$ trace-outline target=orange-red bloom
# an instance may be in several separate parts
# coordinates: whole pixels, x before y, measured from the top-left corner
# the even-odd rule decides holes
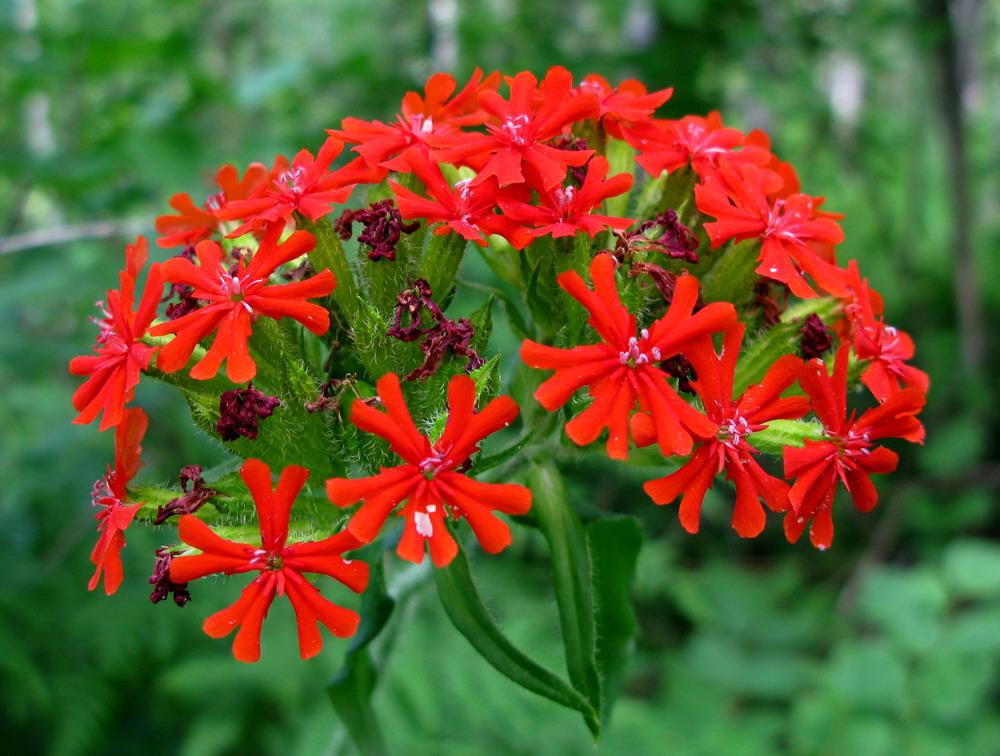
[[[489,133],[463,133],[427,139],[430,146],[441,149],[432,156],[442,162],[456,163],[472,161],[481,166],[473,182],[478,184],[494,176],[501,186],[525,182],[524,166],[531,165],[547,190],[563,182],[568,166],[580,167],[594,154],[592,150],[572,151],[559,149],[542,143],[560,135],[568,125],[598,115],[597,98],[591,94],[572,95],[572,76],[564,67],[552,67],[539,86],[536,78],[530,72],[521,72],[510,80],[510,99],[506,100],[497,92],[487,90],[479,94],[479,104],[491,117],[486,126]]]
[[[633,223],[632,219],[594,214],[590,213],[607,199],[621,194],[631,189],[632,177],[627,174],[618,174],[605,181],[609,168],[608,160],[602,156],[596,156],[588,163],[582,187],[560,186],[547,190],[537,184],[540,205],[528,204],[530,192],[513,192],[516,188],[527,189],[527,186],[511,187],[499,196],[499,203],[506,216],[516,223],[537,226],[529,231],[536,237],[551,234],[553,238],[572,236],[580,229],[592,237],[609,227],[620,231]],[[529,176],[534,172],[529,170]]]
[[[100,426],[101,431],[121,423],[125,405],[133,399],[135,386],[139,383],[141,371],[146,369],[158,348],[141,343],[150,324],[155,318],[163,287],[160,265],[154,263],[150,268],[138,310],[133,310],[137,275],[148,259],[148,243],[141,235],[135,243],[126,246],[126,270],[120,273],[120,290],[107,291],[107,317],[100,322],[101,332],[94,347],[95,354],[73,358],[68,368],[72,374],[89,376],[72,397],[73,407],[80,412],[73,422],[83,424],[91,423],[102,410],[104,414]]]
[[[362,592],[368,584],[368,564],[343,558],[343,553],[359,546],[358,540],[345,530],[321,541],[287,543],[290,508],[309,475],[305,468],[293,465],[286,467],[280,477],[277,488],[272,490],[271,468],[259,460],[247,459],[239,472],[254,500],[260,523],[261,545],[231,541],[220,537],[195,515],[183,515],[178,523],[181,541],[203,552],[197,555],[174,557],[169,566],[170,581],[183,584],[214,573],[233,574],[256,571],[260,573],[243,591],[236,603],[206,619],[202,629],[213,638],[223,637],[239,626],[233,646],[233,654],[239,661],[254,662],[260,658],[260,632],[263,621],[275,597],[287,594],[296,615],[301,658],[305,659],[316,655],[323,648],[318,622],[339,638],[355,634],[360,618],[356,612],[336,605],[321,596],[319,590],[304,577],[302,573],[318,573],[334,578],[355,592]]]
[[[644,84],[634,79],[623,80],[617,87],[612,87],[604,77],[596,74],[588,74],[575,91],[579,93],[590,93],[598,98],[598,118],[610,136],[622,140],[622,123],[629,125],[649,122],[652,114],[673,95],[673,87],[649,93]]]
[[[124,411],[122,422],[115,427],[115,465],[95,484],[92,496],[92,503],[103,508],[95,517],[98,522],[99,539],[93,548],[90,559],[97,566],[88,586],[90,590],[95,590],[103,572],[104,588],[107,595],[115,593],[124,578],[120,553],[125,544],[124,532],[131,523],[142,503],[126,504],[127,498],[126,486],[136,474],[141,466],[141,441],[148,427],[148,417],[141,408],[131,408]]]
[[[441,223],[433,232],[440,235],[455,231],[464,238],[483,246],[488,245],[484,235],[497,234],[503,236],[517,249],[522,249],[533,240],[532,234],[509,218],[495,213],[498,189],[496,178],[471,186],[471,179],[460,181],[453,188],[445,179],[440,167],[432,162],[425,151],[414,150],[407,155],[406,164],[424,184],[431,198],[422,197],[393,181],[389,182],[396,198],[400,213],[407,219],[424,218],[430,223]]]
[[[520,357],[531,367],[557,371],[535,392],[535,397],[550,412],[559,408],[580,388],[587,385],[595,401],[566,425],[566,432],[575,443],[585,445],[595,441],[605,427],[609,430],[607,449],[610,458],[627,459],[629,415],[637,407],[653,416],[658,446],[665,455],[690,453],[694,437],[708,437],[716,432],[717,426],[679,397],[668,382],[668,374],[654,365],[695,347],[712,333],[725,330],[737,321],[732,303],[713,302],[692,315],[698,297],[699,283],[692,275],[678,278],[668,313],[636,336],[636,319],[623,307],[617,291],[614,257],[602,253],[593,259],[590,269],[594,290],[589,289],[576,271],[563,272],[557,280],[565,290],[591,312],[590,322],[603,342],[564,349],[524,341]]]
[[[223,250],[216,242],[204,241],[197,245],[196,252],[200,265],[178,256],[163,263],[163,274],[167,281],[192,286],[194,290],[191,296],[210,303],[175,320],[159,324],[150,329],[150,335],[175,334],[175,338],[162,348],[156,364],[164,372],[174,372],[185,366],[198,342],[215,331],[216,336],[206,355],[192,368],[190,376],[197,379],[209,379],[217,374],[223,360],[227,360],[227,376],[236,383],[244,383],[256,376],[256,364],[249,354],[248,341],[254,320],[261,315],[277,319],[291,317],[316,334],[324,334],[329,326],[329,314],[327,310],[306,300],[329,295],[336,285],[334,274],[326,269],[310,279],[284,284],[270,284],[270,277],[277,267],[311,251],[315,244],[314,236],[303,230],[294,232],[282,243],[278,244],[283,224],[271,224],[249,264],[241,259],[234,267],[227,267]]]
[[[848,283],[852,296],[845,306],[845,314],[850,326],[850,339],[857,359],[871,361],[861,376],[861,380],[881,402],[903,387],[915,388],[926,394],[929,388],[928,374],[906,363],[914,356],[915,349],[912,339],[906,333],[886,324],[882,315],[881,298],[870,289],[867,279],[861,279],[856,260],[848,262]]]
[[[456,134],[461,126],[483,123],[487,115],[477,104],[477,95],[484,91],[495,91],[500,81],[499,73],[492,74],[482,81],[482,71],[477,67],[470,80],[460,92],[452,97],[457,85],[453,77],[445,73],[439,73],[432,76],[425,85],[423,98],[416,92],[409,92],[403,97],[402,110],[395,123],[370,122],[355,118],[344,118],[342,130],[328,130],[329,134],[358,145],[353,148],[373,168],[378,166],[402,172],[411,170],[407,160],[413,153],[427,151],[428,139]]]
[[[157,240],[157,246],[169,248],[181,245],[194,245],[210,236],[220,228],[220,221],[216,213],[231,202],[247,199],[267,178],[268,172],[265,166],[259,163],[252,163],[240,180],[236,167],[229,165],[222,166],[217,173],[216,180],[221,192],[209,197],[204,209],[197,207],[187,193],[174,194],[169,203],[180,214],[159,216],[156,220],[156,230],[162,237]]]
[[[800,193],[771,200],[768,195],[781,192],[786,180],[778,174],[749,163],[734,163],[722,160],[717,172],[709,173],[702,184],[695,186],[695,198],[700,211],[718,220],[704,224],[714,249],[729,239],[743,240],[760,237],[762,244],[757,273],[787,284],[795,295],[804,298],[817,297],[817,293],[804,279],[802,273],[809,274],[821,289],[836,296],[847,296],[846,273],[833,263],[833,246],[843,240],[843,232],[836,220],[841,217],[818,209],[824,200]]]
[[[293,212],[299,212],[314,222],[332,211],[332,204],[346,202],[356,184],[380,181],[386,174],[385,170],[372,171],[355,161],[332,173],[329,166],[343,150],[343,142],[332,137],[327,139],[315,158],[308,150],[303,149],[296,155],[288,169],[259,185],[249,198],[230,202],[215,212],[216,217],[223,220],[239,220],[244,222],[226,236],[231,238],[240,236],[251,230],[263,230],[263,226],[278,225],[283,227],[291,218]]]
[[[796,478],[789,495],[792,508],[786,516],[784,526],[788,540],[795,543],[811,519],[810,538],[814,546],[823,550],[831,544],[834,532],[831,511],[838,479],[851,494],[855,508],[863,512],[869,512],[877,503],[877,492],[869,476],[893,472],[899,457],[890,450],[874,444],[879,438],[896,437],[922,444],[925,430],[915,416],[924,406],[926,397],[917,389],[904,389],[895,393],[879,406],[865,412],[857,419],[854,412],[848,418],[846,400],[849,345],[843,344],[838,351],[832,377],[821,359],[810,360],[800,378],[800,384],[812,400],[813,409],[823,424],[826,441],[806,440],[804,448],[784,447],[784,474],[787,479]]]
[[[435,566],[447,566],[459,549],[447,528],[445,517],[450,513],[453,519],[465,517],[483,548],[490,553],[500,552],[511,542],[510,528],[492,513],[523,514],[531,507],[531,491],[517,484],[491,484],[473,480],[459,471],[487,436],[509,425],[518,415],[518,406],[507,396],[494,399],[477,412],[475,383],[465,373],[452,377],[448,389],[449,416],[442,436],[434,443],[418,431],[405,404],[398,377],[390,372],[376,383],[385,414],[358,400],[352,404],[350,419],[361,430],[376,434],[390,442],[390,449],[405,461],[404,465],[382,469],[379,475],[356,480],[337,478],[327,480],[327,493],[333,504],[343,507],[365,500],[346,528],[365,543],[375,538],[391,512],[400,502],[408,502],[397,514],[406,520],[397,552],[402,558],[418,563],[422,561],[426,542]]]
[[[702,502],[716,475],[725,468],[728,480],[734,480],[736,495],[732,524],[741,537],[753,537],[761,532],[765,523],[765,513],[757,498],[761,497],[772,511],[788,510],[788,485],[783,481],[767,474],[756,461],[757,450],[746,441],[755,432],[765,429],[770,420],[800,418],[809,411],[809,400],[804,397],[780,398],[780,394],[795,382],[804,366],[802,360],[792,354],[777,359],[760,384],[750,386],[737,400],[733,398],[734,374],[745,325],[739,322],[726,333],[721,356],[709,349],[693,352],[690,358],[698,378],[692,384],[716,429],[712,436],[698,443],[690,460],[673,474],[645,483],[643,488],[657,504],[667,504],[682,495],[679,513],[680,521],[688,532],[697,533]],[[633,435],[638,446],[647,445],[656,439],[650,415],[638,414],[632,417]]]

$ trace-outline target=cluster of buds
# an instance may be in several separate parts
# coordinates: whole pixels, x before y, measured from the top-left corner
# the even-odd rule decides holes
[[[824,200],[801,192],[794,169],[772,153],[767,135],[725,127],[718,113],[672,119],[655,117],[673,90],[650,91],[634,80],[615,87],[593,74],[575,86],[570,72],[555,66],[539,81],[528,71],[507,78],[477,70],[461,90],[451,75],[435,74],[420,93],[408,93],[394,122],[344,120],[316,153],[217,172],[218,191],[199,206],[185,193],[170,199],[176,213],[157,218],[158,247],[183,251],[147,269],[147,240],[128,245],[118,288],[109,291],[94,353],[73,359],[70,371],[87,379],[72,398],[81,422],[115,429],[115,464],[94,489],[99,534],[91,584],[114,594],[121,582],[124,533],[136,520],[176,526],[177,538],[158,552],[154,600],[162,599],[210,574],[257,573],[235,604],[207,618],[204,631],[217,638],[239,627],[233,653],[244,662],[260,658],[260,626],[275,596],[288,596],[296,613],[303,659],[321,650],[320,624],[339,637],[355,633],[360,615],[321,596],[306,574],[328,575],[355,592],[365,591],[371,564],[344,556],[379,538],[396,539],[399,558],[447,567],[462,549],[464,519],[486,553],[500,553],[513,538],[502,514],[536,527],[526,469],[534,460],[568,454],[563,433],[584,453],[661,460],[666,474],[643,486],[656,505],[679,501],[680,524],[697,532],[703,498],[722,472],[734,484],[732,526],[744,538],[761,533],[769,510],[780,514],[790,543],[806,532],[817,549],[832,545],[834,495],[842,483],[860,511],[871,511],[878,498],[869,476],[894,471],[898,455],[880,444],[888,437],[921,443],[927,376],[911,365],[913,342],[883,320],[881,299],[853,262],[837,263],[841,216],[820,209]],[[143,376],[163,381],[184,392],[194,423],[242,461],[237,474],[182,476],[183,491],[134,483],[148,416],[132,404]],[[475,293],[494,287],[522,344],[516,370],[536,389],[529,408],[499,394],[501,361],[487,351],[493,298],[466,319],[446,316],[466,249],[477,249],[494,277],[471,285]],[[507,454],[483,455],[481,443],[516,422]],[[480,480],[494,466],[507,483]],[[346,146],[358,156],[334,167]],[[366,229],[352,241],[352,222]]]

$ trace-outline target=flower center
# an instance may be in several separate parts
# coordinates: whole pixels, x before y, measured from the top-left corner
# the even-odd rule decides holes
[[[555,189],[553,194],[560,209],[565,212],[572,204],[574,199],[575,189],[572,185],[567,187]]]
[[[264,549],[258,549],[253,552],[253,557],[250,561],[251,564],[257,565],[259,569],[276,572],[282,570],[283,566],[283,558],[281,552],[268,551]]]
[[[433,450],[432,455],[420,462],[418,466],[428,480],[433,479],[436,474],[449,468],[451,465],[447,458],[447,452],[437,450]]]
[[[300,193],[301,189],[298,183],[305,173],[305,169],[300,166],[288,170],[281,174],[279,178],[279,183],[284,183],[295,193]]]
[[[621,364],[627,366],[636,367],[660,361],[662,358],[659,348],[653,347],[648,354],[640,349],[639,344],[639,339],[633,336],[628,341],[627,349],[619,353],[619,359]],[[640,333],[641,339],[645,341],[649,338],[649,333],[647,329],[642,329]]]
[[[529,121],[528,116],[523,114],[505,120],[501,127],[502,132],[507,139],[514,144],[524,146],[528,144],[528,139],[525,131]]]

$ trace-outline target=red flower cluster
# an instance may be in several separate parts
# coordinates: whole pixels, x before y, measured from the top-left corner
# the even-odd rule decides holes
[[[179,537],[188,548],[160,548],[153,595],[187,603],[186,583],[211,574],[257,573],[237,602],[205,620],[204,631],[218,638],[236,629],[234,656],[247,662],[260,658],[260,627],[275,597],[288,595],[296,615],[303,659],[321,649],[320,623],[340,637],[356,632],[359,616],[324,599],[304,575],[327,574],[358,593],[366,587],[369,567],[342,555],[376,539],[392,513],[404,520],[396,553],[407,560],[445,566],[458,554],[454,522],[465,518],[485,551],[496,554],[511,544],[510,526],[496,514],[526,515],[533,492],[515,483],[486,483],[467,475],[483,439],[514,422],[520,409],[505,395],[477,407],[476,381],[461,373],[448,382],[443,430],[437,438],[418,429],[446,393],[437,371],[481,366],[483,344],[475,317],[451,319],[416,270],[436,282],[433,253],[453,272],[464,244],[421,247],[421,227],[488,246],[496,236],[518,251],[545,237],[574,239],[573,243],[538,244],[512,266],[491,253],[486,259],[511,287],[525,283],[526,296],[560,298],[559,307],[585,308],[593,335],[580,338],[528,301],[536,333],[553,333],[553,344],[524,339],[519,356],[530,368],[551,371],[534,395],[552,413],[573,402],[565,433],[578,446],[592,445],[607,431],[605,450],[612,459],[627,460],[631,447],[653,446],[679,464],[643,487],[657,505],[680,500],[679,521],[688,532],[698,531],[703,500],[721,472],[735,485],[732,527],[743,537],[757,536],[765,526],[766,508],[783,514],[785,535],[794,543],[809,527],[812,544],[825,549],[833,540],[832,508],[839,481],[862,512],[878,502],[871,475],[893,471],[898,456],[878,443],[889,437],[920,443],[928,376],[911,365],[913,340],[884,321],[882,301],[853,261],[844,269],[836,261],[840,216],[821,210],[823,200],[801,192],[795,170],[772,154],[767,135],[725,127],[718,113],[661,120],[654,114],[673,94],[630,80],[615,86],[593,74],[575,85],[568,70],[553,66],[540,81],[528,71],[507,78],[477,70],[463,87],[443,72],[405,96],[394,122],[345,119],[318,150],[246,168],[223,166],[215,175],[219,190],[200,207],[185,193],[170,198],[174,212],[156,219],[159,247],[185,247],[180,255],[150,266],[137,304],[138,279],[149,258],[144,237],[128,247],[118,290],[109,290],[93,354],[73,359],[70,372],[87,378],[73,396],[78,421],[115,429],[115,464],[94,488],[99,534],[90,586],[113,594],[121,584],[123,533],[144,510],[128,496],[149,419],[131,403],[142,372],[181,372],[221,393],[218,417],[208,424],[236,450],[260,448],[240,469],[260,525],[260,544],[229,540],[205,525],[206,510],[223,525],[241,526],[251,507],[247,497],[204,507],[224,486],[200,478],[192,490],[149,517],[158,523],[179,514]],[[368,477],[326,479],[327,498],[337,507],[355,507],[342,532],[289,542],[290,511],[311,472],[286,460],[295,449],[325,465],[320,440],[344,439],[329,455],[338,470],[360,461],[374,471],[373,441],[357,449],[339,411],[348,388],[374,385],[379,398],[353,401],[348,419],[358,430],[381,437],[402,462]],[[425,359],[408,408],[399,379],[363,352],[361,334],[403,350],[420,340]],[[252,333],[260,317],[295,320],[293,344],[275,345]],[[345,209],[333,229],[326,216],[349,199],[358,184],[380,183],[394,173],[366,209]],[[870,390],[869,410],[848,413],[849,371]],[[610,172],[630,151],[651,176]],[[361,222],[368,259],[348,244],[352,222]],[[609,199],[611,207],[648,207],[639,222],[609,214]],[[755,254],[756,274],[718,257]],[[257,380],[273,397],[249,385],[263,353],[271,366]],[[783,472],[770,471],[759,450],[783,457]],[[255,441],[261,421],[273,424],[269,444]],[[336,168],[346,143],[358,156]],[[276,489],[266,459],[283,467]],[[179,298],[157,323],[158,306],[175,296]],[[303,511],[302,531],[315,533],[316,522]],[[798,319],[785,309],[792,296],[800,299]],[[217,388],[222,366],[235,387]],[[334,314],[343,327],[323,341]],[[823,358],[838,343],[831,374]],[[396,320],[386,320],[395,295]],[[436,325],[421,327],[426,311]]]

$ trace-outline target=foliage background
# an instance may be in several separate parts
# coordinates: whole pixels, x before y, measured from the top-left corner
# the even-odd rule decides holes
[[[0,728],[18,753],[334,753],[345,747],[321,686],[339,665],[340,644],[310,664],[297,661],[290,617],[279,611],[266,629],[264,662],[250,667],[232,661],[227,644],[203,637],[200,619],[235,595],[238,585],[203,586],[187,609],[145,601],[152,549],[172,536],[135,530],[125,552],[126,582],[114,598],[85,591],[94,532],[88,494],[111,455],[111,436],[71,424],[69,360],[92,343],[91,305],[115,279],[124,243],[151,225],[176,190],[202,196],[216,167],[312,148],[345,116],[389,119],[403,94],[438,69],[466,77],[473,67],[542,73],[552,64],[677,90],[664,112],[672,116],[721,109],[729,125],[768,130],[779,155],[797,165],[805,191],[828,197],[827,208],[846,213],[844,259],[853,256],[886,299],[888,320],[914,335],[918,365],[932,374],[926,447],[905,450],[900,470],[881,484],[882,503],[869,517],[839,506],[836,547],[825,553],[784,543],[777,520],[762,538],[744,543],[727,528],[723,486],[696,537],[682,533],[674,509],[650,506],[638,487],[649,471],[579,470],[573,494],[582,501],[641,514],[647,533],[635,592],[640,624],[636,660],[600,753],[724,753],[988,754],[1000,744],[1000,547],[997,543],[997,335],[1000,289],[991,279],[1000,262],[1000,3],[975,0],[736,0],[427,0],[299,0],[87,2],[83,0],[9,0],[0,6],[0,400],[0,544],[5,558],[0,618]],[[419,571],[399,576],[413,585],[389,668],[375,697],[392,746],[407,754],[590,753],[586,734],[574,715],[522,692],[479,661],[447,621]],[[500,559],[478,560],[474,568],[510,635],[558,667],[557,626],[547,585],[543,544],[519,531],[516,548]],[[186,463],[211,464],[219,453],[207,439],[191,436],[178,398],[144,383],[139,400],[152,416],[145,475],[167,482]]]

